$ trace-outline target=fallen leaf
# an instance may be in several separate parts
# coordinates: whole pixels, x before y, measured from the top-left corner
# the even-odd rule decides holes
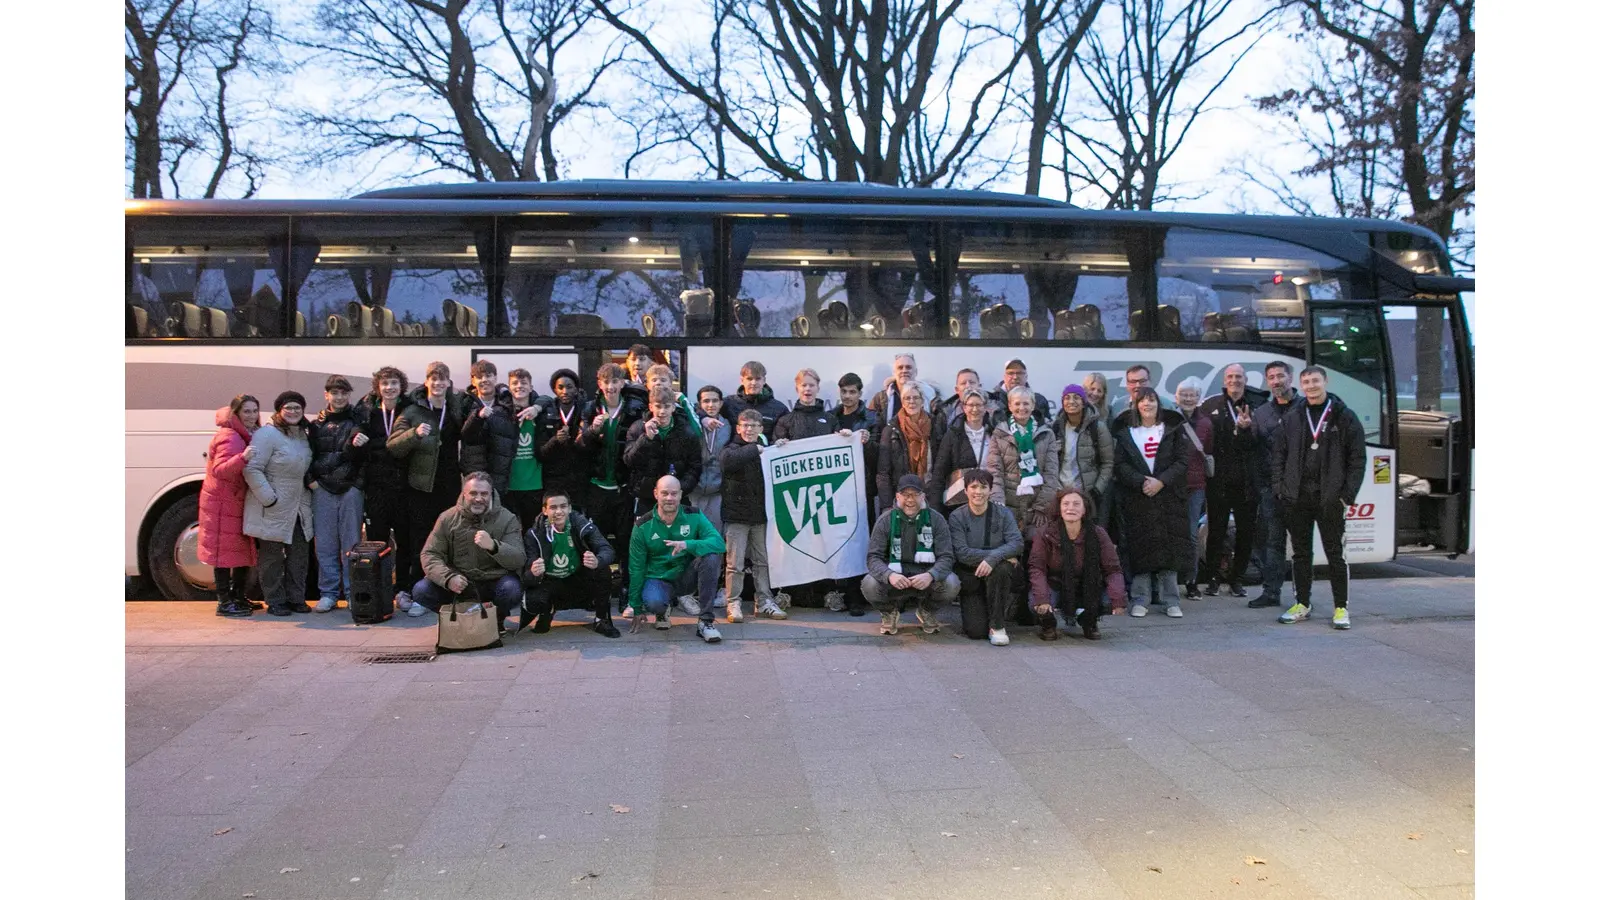
[[[213,832],[213,836],[219,836],[224,835],[234,830],[233,827],[229,826],[217,830]]]
[[[1267,881],[1269,876],[1264,875],[1257,875],[1257,881]]]
[[[493,849],[497,850],[501,850],[507,847],[506,843],[503,842],[496,845]]]
[[[1163,870],[1159,867],[1153,866],[1147,866],[1146,870],[1157,874],[1161,874]]]
[[[571,883],[576,884],[588,879],[596,879],[600,877],[599,873],[588,872],[576,877],[571,880]]]
[[[613,812],[619,814],[625,814],[631,811],[629,807],[618,804],[611,804],[610,807]]]
[[[245,898],[245,900],[249,900],[249,898],[254,898],[257,896],[255,892],[246,892],[241,895],[242,898]]]
[[[1408,840],[1421,840],[1425,834],[1421,832],[1413,832],[1406,835]]]
[[[1470,852],[1466,849],[1462,849],[1458,848],[1454,851],[1458,854],[1465,855]]]
[[[304,736],[309,735],[309,731],[303,731],[299,732],[295,732],[290,736]]]
[[[948,832],[941,832],[942,837],[952,838],[958,836],[956,833]]]
[[[965,754],[955,753],[952,754],[953,758],[958,759],[963,759]]]
[[[299,872],[301,870],[299,868],[291,867],[284,867],[280,869],[280,874],[286,874]]]
[[[1243,859],[1247,865],[1266,865],[1267,861],[1265,859],[1254,856],[1247,856]]]

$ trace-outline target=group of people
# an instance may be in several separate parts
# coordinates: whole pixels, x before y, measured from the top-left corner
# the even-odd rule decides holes
[[[1182,602],[1227,591],[1238,598],[1259,530],[1262,591],[1249,607],[1281,607],[1285,537],[1294,546],[1294,602],[1279,621],[1304,621],[1311,609],[1312,528],[1319,528],[1330,569],[1335,628],[1348,628],[1348,578],[1342,550],[1345,509],[1354,501],[1365,465],[1364,432],[1355,414],[1327,391],[1326,372],[1313,364],[1295,375],[1283,361],[1265,367],[1266,392],[1248,386],[1242,364],[1225,368],[1222,393],[1202,400],[1203,384],[1193,377],[1177,385],[1175,408],[1165,407],[1142,364],[1125,371],[1126,397],[1113,399],[1099,373],[1063,388],[1058,412],[1031,386],[1022,360],[1008,362],[999,388],[987,390],[973,368],[959,371],[949,397],[920,377],[912,354],[896,356],[892,375],[869,400],[855,372],[837,379],[837,405],[820,400],[821,376],[809,367],[795,374],[796,403],[777,401],[758,360],[743,365],[734,394],[706,384],[692,399],[674,388],[674,372],[637,344],[622,364],[602,364],[590,399],[572,369],[556,370],[542,396],[527,369],[512,369],[502,385],[493,362],[473,363],[468,391],[456,391],[447,365],[432,362],[416,389],[395,367],[380,368],[363,398],[342,375],[326,380],[323,409],[312,416],[301,393],[280,393],[265,423],[258,399],[242,394],[218,412],[200,503],[200,559],[215,568],[217,615],[244,618],[255,611],[243,592],[249,567],[257,567],[268,614],[311,613],[302,589],[315,550],[320,613],[333,610],[352,591],[348,553],[361,538],[391,542],[396,606],[415,618],[467,597],[493,603],[506,630],[548,631],[557,610],[587,609],[595,632],[618,638],[613,606],[638,629],[669,629],[672,606],[695,618],[699,637],[718,642],[717,615],[742,623],[745,572],[753,579],[753,615],[783,620],[792,604],[881,617],[881,634],[898,634],[903,609],[914,606],[922,632],[937,633],[941,607],[956,604],[966,636],[1005,646],[1012,622],[1054,641],[1065,627],[1097,641],[1102,614],[1145,616],[1153,605],[1181,618]],[[861,441],[874,518],[864,576],[773,590],[768,569],[762,453],[769,447],[828,433]],[[1202,519],[1211,522],[1203,549],[1196,540]]]

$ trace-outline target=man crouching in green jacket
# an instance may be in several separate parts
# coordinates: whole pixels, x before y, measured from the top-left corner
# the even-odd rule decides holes
[[[418,617],[460,599],[463,592],[474,587],[479,601],[492,600],[503,632],[507,614],[521,614],[522,588],[519,574],[526,557],[518,518],[498,503],[488,473],[479,471],[465,476],[457,505],[440,514],[420,553],[424,577],[412,590],[413,605],[407,616]]]
[[[714,624],[713,599],[717,589],[726,548],[722,537],[701,513],[681,507],[682,489],[678,478],[667,474],[656,481],[654,492],[657,507],[650,513],[637,519],[629,545],[629,602],[634,611],[633,632],[642,628],[645,611],[654,614],[656,630],[670,629],[668,609],[674,597],[693,593],[698,599],[701,611],[696,634],[710,644],[722,639]]]

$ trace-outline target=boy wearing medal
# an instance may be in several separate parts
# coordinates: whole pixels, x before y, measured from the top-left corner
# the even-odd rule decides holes
[[[1354,503],[1363,478],[1366,461],[1364,430],[1357,415],[1326,389],[1326,370],[1313,364],[1300,372],[1301,399],[1287,412],[1272,451],[1272,477],[1274,493],[1287,511],[1287,528],[1293,553],[1293,575],[1296,603],[1278,618],[1285,625],[1305,620],[1310,615],[1313,572],[1312,529],[1320,530],[1334,603],[1333,628],[1344,630],[1351,627],[1347,608],[1349,575],[1344,555],[1345,510]]]
[[[579,443],[585,424],[582,407],[583,401],[577,373],[562,367],[550,376],[550,387],[555,399],[539,414],[536,434],[537,454],[541,463],[545,492],[560,491],[574,508],[581,508],[584,502],[583,484],[586,480],[589,453]]]
[[[621,366],[608,362],[597,371],[597,397],[587,407],[582,415],[586,425],[577,442],[589,460],[589,479],[584,488],[587,492],[584,508],[597,527],[610,538],[614,547],[627,545],[634,519],[633,498],[627,489],[630,473],[623,459],[623,451],[629,427],[645,415],[644,404],[633,397],[624,396],[625,373]],[[613,590],[621,600],[620,586],[627,584],[627,557],[622,555],[618,560],[621,582]]]

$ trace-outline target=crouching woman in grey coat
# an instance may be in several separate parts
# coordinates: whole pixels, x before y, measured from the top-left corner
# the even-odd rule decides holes
[[[304,420],[305,398],[295,391],[286,391],[277,397],[269,424],[256,430],[247,449],[244,477],[249,490],[245,505],[243,533],[259,539],[259,574],[269,613],[278,616],[311,612],[304,599],[310,542],[314,538],[311,493],[305,481],[313,456]]]

